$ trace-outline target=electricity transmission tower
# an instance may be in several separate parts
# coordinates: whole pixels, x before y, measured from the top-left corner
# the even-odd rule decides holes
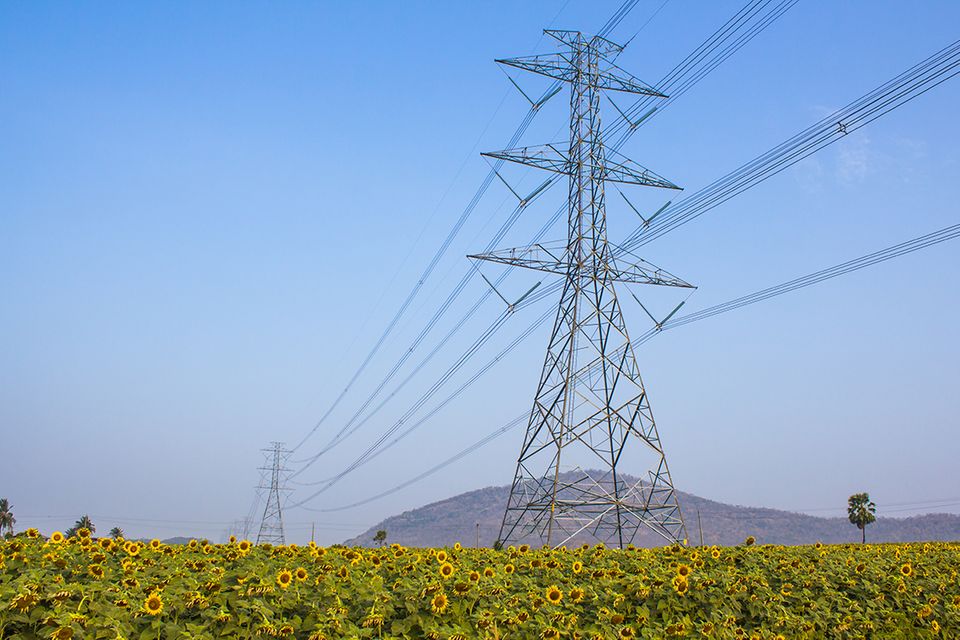
[[[606,182],[679,189],[676,185],[605,147],[600,124],[600,98],[604,89],[661,98],[666,96],[616,66],[612,60],[623,48],[599,36],[588,39],[578,32],[549,30],[544,32],[564,46],[561,53],[497,60],[500,64],[537,73],[571,85],[569,145],[549,144],[482,154],[493,159],[519,163],[569,176],[567,240],[557,243],[546,243],[470,256],[477,259],[559,274],[565,282],[499,537],[502,544],[529,542],[558,546],[575,540],[592,539],[623,547],[649,531],[669,541],[685,540],[685,530],[674,488],[614,287],[616,282],[692,288],[688,283],[648,263],[627,264],[613,255],[626,255],[607,240],[604,187]],[[625,468],[648,475],[627,481],[620,470]]]
[[[283,448],[283,443],[273,441],[271,448],[264,450],[267,465],[259,469],[270,473],[270,486],[262,484],[257,488],[267,490],[267,499],[256,542],[259,544],[263,542],[281,545],[285,544],[285,537],[282,512],[282,503],[281,494],[288,492],[284,484],[286,477],[286,469],[283,464],[291,453]]]

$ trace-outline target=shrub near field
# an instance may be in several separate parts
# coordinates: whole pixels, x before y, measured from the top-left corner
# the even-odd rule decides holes
[[[92,538],[84,531],[69,540],[56,533],[46,540],[31,530],[27,535],[0,543],[0,636],[4,638],[118,638],[137,639],[290,637],[295,638],[540,638],[899,638],[956,637],[960,628],[960,545],[943,543],[894,545],[686,547],[618,550],[590,547],[554,551],[526,549],[409,549],[396,545],[380,549],[254,546],[244,540],[220,546],[197,541],[175,546]]]

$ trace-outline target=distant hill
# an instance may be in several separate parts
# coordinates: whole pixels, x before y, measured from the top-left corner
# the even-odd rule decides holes
[[[705,544],[733,545],[741,543],[750,534],[760,543],[793,545],[819,542],[840,543],[859,541],[861,532],[844,517],[823,518],[785,511],[725,504],[678,491],[690,542],[699,543],[697,516],[699,510]],[[477,544],[478,524],[480,546],[491,546],[498,534],[510,487],[500,486],[471,491],[387,518],[360,535],[344,542],[349,545],[373,546],[373,535],[381,528],[388,532],[388,541],[410,546],[449,546],[458,541],[467,546]],[[960,515],[946,514],[929,514],[902,518],[879,517],[867,530],[868,542],[888,542],[960,540]],[[639,545],[649,546],[661,544],[660,540],[651,536],[638,541]]]

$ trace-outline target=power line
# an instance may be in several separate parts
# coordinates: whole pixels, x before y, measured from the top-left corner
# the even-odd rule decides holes
[[[960,237],[960,224],[955,224],[919,237],[894,245],[810,274],[683,316],[674,321],[664,323],[660,329],[653,329],[640,336],[635,342],[640,345],[662,331],[714,316],[852,272]],[[440,463],[394,488],[359,501],[338,507],[323,509],[314,509],[302,505],[311,498],[292,506],[314,511],[327,512],[347,510],[381,499],[428,477],[479,449],[523,423],[526,412]],[[890,504],[891,508],[904,504]],[[541,318],[536,324],[540,323],[546,318]]]
[[[711,53],[721,46],[725,38],[730,37],[755,16],[758,8],[765,8],[771,1],[754,0],[742,9],[722,27],[712,34],[698,49],[667,75],[660,84],[666,90],[671,90],[675,83],[684,82],[684,91],[736,51],[794,4],[798,0],[785,0],[747,31],[747,36],[742,35],[716,57],[710,58]],[[392,379],[430,332],[476,274],[476,268],[472,265],[441,306],[379,384],[332,439],[316,453],[296,462],[304,465],[293,474],[294,478],[307,469],[323,455],[353,433],[385,405],[383,401],[357,424],[361,415]],[[502,240],[529,202],[521,202],[483,251],[490,251]],[[567,210],[562,205],[532,240],[531,244],[539,241],[546,232]],[[453,333],[457,333],[480,306],[475,305],[461,322],[454,326]],[[694,65],[705,58],[709,58],[709,67],[706,71]],[[622,136],[617,146],[622,145],[637,126],[631,126],[626,135]],[[548,95],[556,91],[556,81],[543,95]],[[544,185],[552,185],[558,178],[553,175]],[[691,82],[685,78],[690,74],[696,74],[696,79]],[[508,273],[503,273],[497,281],[497,285],[507,277]],[[480,302],[490,296],[487,290],[481,297]],[[622,124],[628,121],[622,116],[617,122]],[[427,359],[436,354],[436,348]],[[396,395],[396,389],[387,399]],[[449,340],[450,334],[440,344]]]

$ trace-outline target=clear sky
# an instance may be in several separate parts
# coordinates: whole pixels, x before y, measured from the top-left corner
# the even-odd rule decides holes
[[[295,444],[308,432],[346,384],[469,201],[488,169],[478,151],[503,148],[527,109],[492,59],[552,50],[542,27],[597,31],[619,1],[465,3],[3,3],[0,10],[0,415],[4,441],[0,494],[11,500],[20,527],[65,528],[86,512],[104,532],[117,523],[133,536],[220,535],[251,508],[263,448],[273,439]],[[839,515],[852,492],[869,491],[885,513],[899,516],[931,510],[917,503],[953,503],[935,510],[960,512],[957,478],[960,365],[960,246],[954,241],[789,295],[665,333],[638,349],[638,356],[677,487],[715,500]],[[958,206],[960,79],[955,79],[645,248],[643,256],[699,286],[688,308],[708,306],[960,221]],[[957,39],[960,7],[956,2],[802,2],[638,132],[622,151],[692,193]],[[310,503],[321,510],[364,498],[430,467],[530,407],[547,337],[544,327],[412,436]],[[354,414],[468,267],[465,254],[481,250],[510,212],[512,195],[495,183],[485,195],[377,358],[294,460],[316,451]],[[386,516],[470,489],[510,482],[522,434],[518,429],[424,482],[361,508],[329,514],[294,509],[285,514],[294,540],[305,540],[313,521],[322,542],[342,541]],[[742,2],[641,1],[610,37],[625,41],[652,17],[617,62],[640,78],[655,83],[742,6]],[[383,410],[296,480],[314,481],[336,473],[397,420],[502,309],[492,297],[454,339]],[[529,208],[499,247],[522,245],[563,200],[562,186]],[[521,144],[564,139],[565,92],[540,112]],[[451,390],[553,303],[522,311],[451,384]],[[476,278],[412,360],[419,360],[485,290]],[[636,227],[635,215],[611,197],[609,233],[615,242]],[[516,298],[537,279],[533,273],[511,275],[503,290]],[[651,211],[671,196],[636,190],[635,203]],[[506,176],[530,191],[541,177],[515,167]],[[624,303],[632,333],[650,327],[638,307]],[[514,74],[521,86],[542,90],[543,80]],[[659,310],[673,303],[637,288]],[[292,485],[294,500],[311,488]]]

